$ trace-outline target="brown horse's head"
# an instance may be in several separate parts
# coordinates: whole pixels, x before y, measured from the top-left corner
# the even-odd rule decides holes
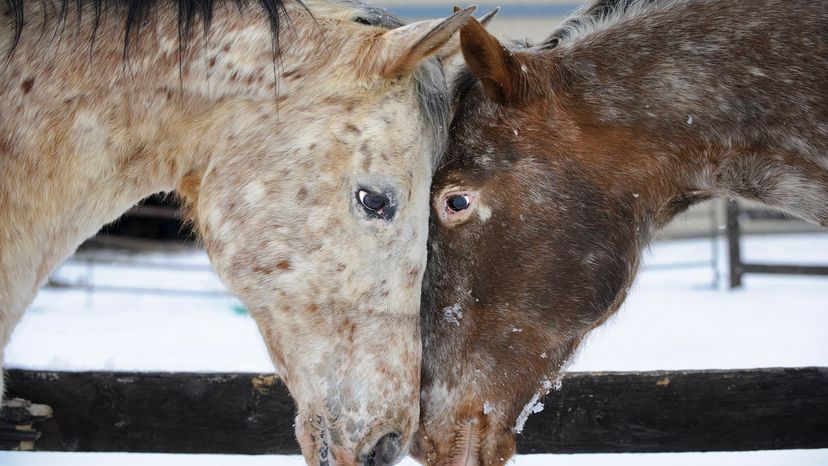
[[[716,195],[741,196],[776,206],[819,224],[828,225],[827,139],[819,128],[828,107],[824,92],[815,79],[828,64],[828,54],[805,45],[824,38],[828,15],[808,2],[784,3],[597,0],[579,16],[571,18],[539,47],[505,47],[473,20],[461,29],[461,46],[467,68],[454,83],[454,114],[447,153],[433,180],[429,260],[425,278],[422,313],[423,353],[420,430],[413,454],[439,466],[503,464],[515,451],[514,436],[550,389],[584,336],[618,309],[635,274],[642,249],[655,229],[696,201]]]
[[[514,435],[554,381],[585,333],[602,321],[621,299],[636,262],[635,232],[619,229],[618,225],[631,225],[631,202],[614,211],[605,190],[587,180],[585,168],[569,157],[583,152],[573,145],[567,122],[554,115],[553,95],[530,95],[528,89],[543,89],[539,83],[530,83],[543,59],[528,52],[511,54],[479,27],[462,31],[464,51],[471,72],[459,78],[456,94],[458,107],[446,158],[433,183],[430,261],[424,287],[423,317],[424,351],[420,436],[414,452],[432,464],[500,464],[515,454]]]

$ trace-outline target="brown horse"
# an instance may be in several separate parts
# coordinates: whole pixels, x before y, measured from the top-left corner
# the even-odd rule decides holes
[[[602,323],[619,308],[636,274],[641,254],[656,230],[694,202],[716,196],[747,198],[788,211],[819,225],[828,226],[828,3],[804,0],[600,1],[571,19],[539,46],[503,46],[474,21],[461,28],[461,46],[468,70],[459,77],[453,91],[456,106],[447,153],[432,186],[433,213],[423,307],[424,352],[420,433],[412,453],[432,465],[502,465],[514,452],[514,438],[587,333]]]
[[[95,231],[153,192],[177,190],[188,204],[213,265],[223,282],[246,303],[262,332],[273,361],[297,403],[296,431],[309,464],[389,464],[401,455],[417,427],[421,349],[419,326],[420,289],[425,266],[430,184],[434,161],[444,147],[449,107],[442,67],[432,55],[439,54],[472,12],[468,9],[451,17],[405,25],[381,11],[353,2],[278,0],[9,0],[0,4],[0,302],[0,350],[49,272]]]

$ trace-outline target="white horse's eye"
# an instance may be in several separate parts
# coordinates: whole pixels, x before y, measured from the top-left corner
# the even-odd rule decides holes
[[[375,218],[379,218],[389,220],[393,217],[395,210],[392,205],[391,200],[387,194],[374,192],[364,189],[359,189],[357,192],[357,198],[360,204],[368,215]]]

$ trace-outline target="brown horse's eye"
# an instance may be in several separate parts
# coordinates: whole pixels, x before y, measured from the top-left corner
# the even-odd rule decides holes
[[[470,205],[468,196],[464,195],[455,195],[447,198],[447,206],[451,211],[455,212],[459,212],[468,208]]]

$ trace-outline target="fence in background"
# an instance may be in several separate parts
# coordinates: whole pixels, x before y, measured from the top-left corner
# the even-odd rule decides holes
[[[66,264],[86,266],[87,274],[76,280],[50,279],[48,286],[54,289],[82,289],[88,292],[145,293],[164,295],[229,296],[225,289],[202,290],[131,286],[107,286],[94,284],[93,276],[95,266],[118,266],[127,269],[161,269],[185,272],[212,272],[208,264],[192,264],[151,263],[123,255],[117,256],[96,254],[96,249],[106,248],[144,251],[169,248],[181,250],[182,245],[192,246],[193,235],[181,221],[177,201],[172,196],[156,195],[130,210],[125,216],[107,227],[89,243],[92,247],[84,248]],[[828,265],[773,264],[743,261],[741,248],[742,226],[739,218],[750,218],[749,233],[771,233],[820,231],[814,227],[798,222],[788,221],[783,215],[729,201],[723,210],[720,202],[714,201],[694,208],[680,216],[657,235],[657,239],[706,238],[710,240],[710,253],[698,259],[644,264],[643,270],[652,271],[698,268],[710,268],[712,275],[712,287],[718,288],[721,274],[719,268],[720,261],[719,242],[725,229],[729,285],[731,289],[741,287],[743,277],[748,274],[828,275]]]
[[[740,215],[744,212],[737,201],[727,201],[727,236],[729,259],[729,271],[730,289],[742,287],[742,279],[745,274],[771,274],[828,276],[828,266],[810,265],[782,264],[752,263],[743,261],[741,251]]]

